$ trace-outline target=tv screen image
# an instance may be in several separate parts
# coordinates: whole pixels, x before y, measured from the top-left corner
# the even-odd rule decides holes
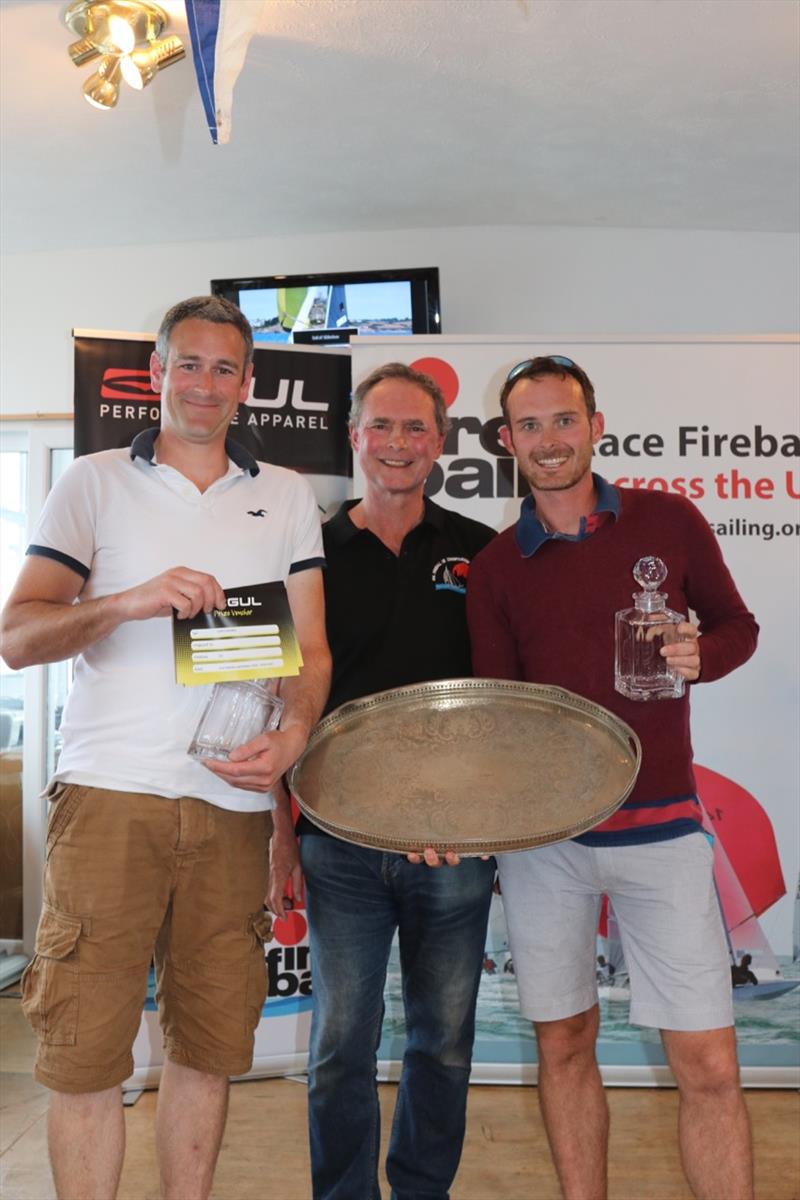
[[[297,276],[275,276],[236,280],[212,280],[211,287],[213,294],[222,295],[236,303],[251,323],[256,343],[327,343],[346,342],[352,335],[400,336],[441,331],[437,268]]]
[[[410,285],[406,282],[396,282],[261,289],[244,292],[240,297],[240,307],[252,325],[255,340],[259,342],[293,342],[298,333],[317,330],[350,331],[359,335],[409,335],[413,332]]]

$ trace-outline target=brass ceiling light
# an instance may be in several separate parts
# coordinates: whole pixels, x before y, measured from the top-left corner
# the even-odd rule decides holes
[[[148,0],[73,0],[64,13],[64,22],[78,39],[67,48],[71,59],[77,67],[100,58],[96,71],[87,81],[83,88],[85,99],[96,107],[106,109],[116,106],[119,92],[118,85],[120,75],[134,89],[141,90],[150,83],[158,71],[185,57],[185,49],[177,36],[161,37],[169,19],[164,9]]]
[[[81,39],[71,44],[68,48],[68,52],[74,64],[80,66],[101,56],[101,51],[87,39]]]
[[[185,57],[185,52],[179,37],[171,36],[153,42],[148,49],[136,50],[121,59],[121,70],[125,83],[139,91],[149,84],[160,69]]]
[[[84,85],[83,90],[86,100],[95,107],[102,109],[109,109],[117,105],[119,93],[118,83],[121,71],[119,58],[112,55],[105,55],[101,59],[96,72],[90,76]]]

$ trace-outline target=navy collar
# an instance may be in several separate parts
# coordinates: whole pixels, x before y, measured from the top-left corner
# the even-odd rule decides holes
[[[357,535],[369,531],[356,526],[348,515],[350,510],[359,503],[359,499],[344,501],[331,519],[325,524],[326,529],[336,545],[344,545]],[[446,512],[427,497],[424,497],[424,513],[422,521],[416,528],[420,528],[420,525],[429,524],[439,531],[443,529]]]
[[[160,427],[152,427],[138,433],[134,438],[130,447],[130,456],[132,460],[138,457],[153,465],[155,453],[155,442],[160,432]],[[251,453],[232,438],[226,437],[224,449],[226,454],[236,466],[247,472],[252,476],[258,475],[260,471],[259,465]]]
[[[593,473],[592,477],[597,496],[597,503],[589,519],[590,527],[587,528],[587,517],[582,517],[578,533],[574,535],[548,532],[536,514],[535,500],[531,494],[522,501],[520,516],[515,528],[515,540],[523,557],[531,557],[547,540],[581,541],[592,534],[596,525],[591,522],[591,517],[603,513],[608,513],[617,520],[620,509],[620,499],[618,490],[599,475]]]

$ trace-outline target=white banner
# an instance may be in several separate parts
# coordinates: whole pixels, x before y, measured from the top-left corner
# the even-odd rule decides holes
[[[617,485],[681,493],[694,501],[714,528],[743,597],[761,624],[760,646],[752,661],[719,683],[692,689],[693,735],[701,798],[705,787],[711,822],[726,815],[722,797],[763,806],[776,837],[788,894],[748,927],[748,936],[770,944],[780,963],[772,994],[735,989],[740,1054],[746,1082],[797,1086],[800,1081],[800,991],[787,985],[800,971],[791,956],[793,906],[799,870],[798,777],[798,710],[800,538],[800,432],[798,425],[800,362],[797,337],[725,338],[549,338],[475,337],[355,338],[352,343],[354,383],[385,361],[402,361],[433,374],[445,392],[452,424],[443,455],[429,479],[428,492],[439,502],[502,529],[515,522],[527,486],[498,441],[499,393],[509,369],[522,359],[552,353],[571,357],[587,371],[596,389],[598,408],[605,413],[606,433],[596,451],[594,469]],[[530,1078],[536,1053],[530,1030],[517,1014],[514,982],[499,914],[493,914],[479,1006],[474,1078],[492,1080]],[[603,1027],[598,1053],[607,1082],[657,1082],[667,1077],[657,1034],[628,1026],[625,987],[603,987]],[[390,971],[386,1030],[380,1056],[393,1061],[402,1055],[402,1011],[398,1001],[396,962]],[[733,949],[750,951],[751,943],[739,940]],[[356,476],[353,494],[361,494],[361,480]]]
[[[565,354],[579,363],[592,378],[608,430],[598,448],[594,468],[615,484],[688,494],[712,523],[745,601],[761,623],[760,646],[753,660],[724,680],[693,690],[693,735],[701,796],[720,830],[724,806],[739,814],[755,797],[776,834],[788,895],[761,915],[758,935],[775,950],[784,982],[800,974],[791,956],[793,902],[800,865],[797,738],[798,710],[800,539],[798,429],[800,358],[797,338],[618,339],[371,337],[352,340],[354,382],[387,361],[403,361],[435,375],[447,397],[453,427],[427,487],[438,502],[502,529],[515,522],[526,487],[499,442],[499,393],[508,370],[522,359],[548,353]],[[277,939],[266,947],[270,990],[257,1033],[252,1075],[292,1073],[305,1068],[310,1017],[310,966],[304,913],[300,907],[275,928]],[[529,1024],[520,1018],[500,899],[494,898],[478,1010],[473,1080],[485,1082],[530,1082],[536,1078],[535,1044]],[[771,991],[765,983],[758,994],[737,989],[737,1027],[744,1081],[754,1086],[800,1086],[800,990]],[[604,1082],[628,1085],[670,1082],[657,1033],[628,1026],[626,988],[601,986],[602,1030],[598,1051]],[[395,948],[387,977],[387,1012],[379,1054],[382,1077],[396,1077],[405,1044],[399,965]],[[162,1063],[161,1039],[151,995],[134,1049],[136,1068],[126,1088],[155,1085]],[[324,492],[317,497],[324,509],[338,496]],[[352,494],[361,495],[363,480],[355,477]]]

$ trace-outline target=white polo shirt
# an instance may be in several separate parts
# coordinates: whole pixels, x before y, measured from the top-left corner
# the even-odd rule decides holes
[[[279,580],[285,581],[291,573],[324,565],[318,508],[310,485],[296,472],[256,461],[230,438],[227,442],[228,472],[203,492],[174,468],[154,461],[157,428],[138,435],[130,448],[106,451],[75,459],[49,495],[27,553],[50,557],[72,568],[86,580],[78,602],[121,592],[179,565],[214,575],[224,589]],[[232,811],[256,811],[274,807],[272,796],[232,788],[186,754],[211,685],[186,687],[176,684],[170,618],[126,622],[79,654],[61,725],[63,747],[54,779],[77,784],[174,797],[195,796]]]

